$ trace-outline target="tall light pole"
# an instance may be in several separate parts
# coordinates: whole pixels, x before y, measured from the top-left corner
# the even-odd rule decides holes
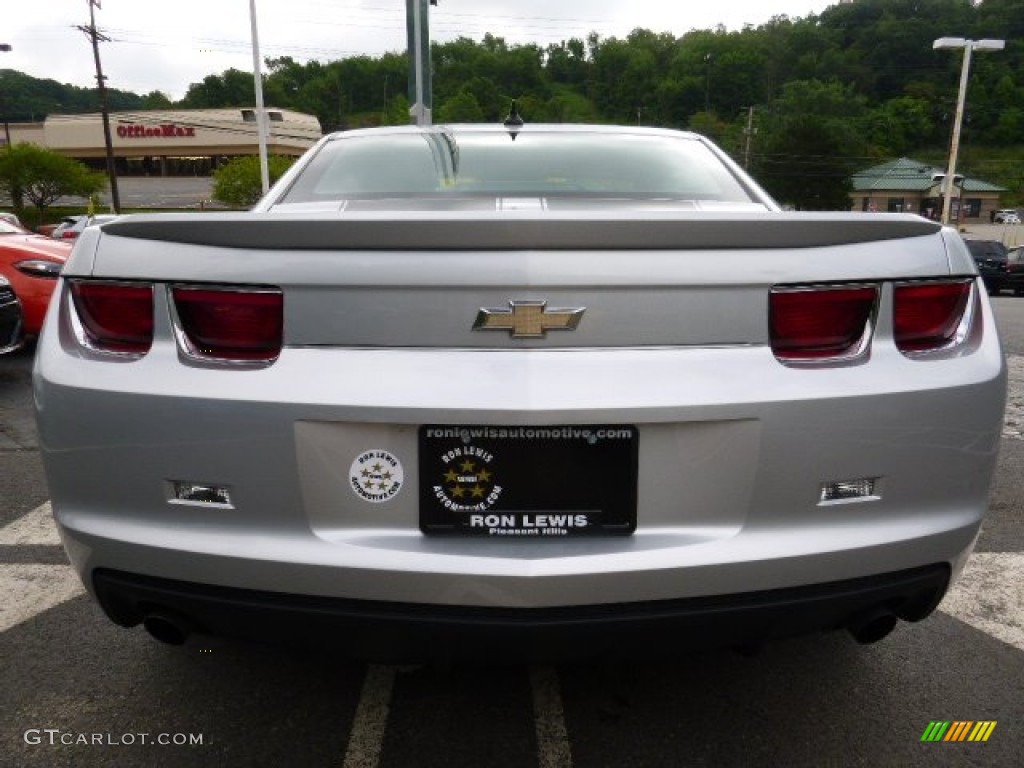
[[[1006,44],[1004,40],[989,39],[975,40],[953,37],[943,37],[934,41],[932,50],[947,49],[963,49],[963,56],[959,89],[949,156],[947,172],[943,181],[943,202],[941,220],[942,224],[949,224],[954,183],[962,123],[965,103],[971,57],[973,51],[993,51],[1002,50]]]
[[[415,125],[432,125],[432,83],[429,24],[429,6],[436,5],[438,0],[406,0],[408,54],[410,63],[409,84],[410,115]]]
[[[4,127],[6,146],[11,147],[11,139],[8,119],[6,112],[6,103],[4,103]],[[0,52],[8,52],[12,51],[12,46],[5,43],[0,45]]]
[[[255,0],[250,0],[251,35],[256,109],[256,128],[258,136],[258,147],[260,166],[262,195],[266,195],[269,190],[269,173],[267,151],[266,116],[264,108],[257,22]]]
[[[711,52],[705,54],[704,60],[706,67],[706,78],[705,101],[705,112],[710,112],[710,80],[713,55]]]

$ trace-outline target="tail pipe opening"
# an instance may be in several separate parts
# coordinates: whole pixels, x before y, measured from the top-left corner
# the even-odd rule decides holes
[[[855,616],[848,622],[847,629],[858,643],[863,645],[876,643],[891,633],[898,623],[898,618],[892,611],[884,607],[875,607]]]
[[[162,611],[154,611],[146,615],[143,619],[143,626],[152,637],[164,643],[171,645],[182,645],[193,630],[191,623],[186,619],[175,614]]]

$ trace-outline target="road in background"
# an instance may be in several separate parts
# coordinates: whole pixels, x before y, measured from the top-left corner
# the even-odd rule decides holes
[[[222,204],[212,199],[213,177],[118,177],[119,196],[122,209],[142,209],[149,208],[186,209],[225,208]],[[64,207],[80,207],[85,212],[88,201],[83,198],[70,197],[61,199],[55,204]],[[97,206],[97,212],[106,212],[102,206]]]
[[[969,223],[960,230],[964,236],[971,239],[995,240],[1001,242],[1009,247],[1013,247],[1024,244],[1024,225]]]

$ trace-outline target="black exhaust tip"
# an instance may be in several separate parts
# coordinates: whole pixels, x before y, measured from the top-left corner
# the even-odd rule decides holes
[[[864,645],[878,642],[892,632],[898,623],[897,616],[887,609],[879,607],[865,612],[856,616],[847,623],[847,628],[858,644]]]
[[[165,613],[154,612],[146,615],[142,624],[152,637],[166,644],[179,646],[184,644],[188,636],[191,632],[191,628],[188,622],[178,617]]]

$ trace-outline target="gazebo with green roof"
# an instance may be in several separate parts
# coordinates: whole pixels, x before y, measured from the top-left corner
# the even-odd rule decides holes
[[[942,209],[942,180],[946,170],[905,158],[901,158],[857,172],[852,178],[851,209],[864,211],[899,212],[917,213],[932,219],[938,219]],[[1000,195],[1005,188],[968,176],[958,177],[954,189],[952,211],[953,221],[963,221],[973,219],[987,220],[1000,206]]]

